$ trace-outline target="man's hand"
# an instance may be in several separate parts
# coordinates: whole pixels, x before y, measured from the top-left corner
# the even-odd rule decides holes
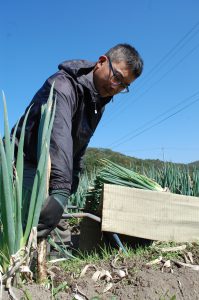
[[[37,229],[38,233],[37,236],[40,238],[44,238],[48,236],[53,229],[55,229],[59,222],[61,218],[64,211],[64,208],[68,200],[68,196],[63,197],[63,196],[55,193],[55,194],[48,196],[41,211],[39,222]]]

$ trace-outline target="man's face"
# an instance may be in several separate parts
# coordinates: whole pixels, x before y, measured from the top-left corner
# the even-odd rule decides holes
[[[105,56],[101,56],[98,61],[94,69],[93,74],[93,78],[95,86],[97,90],[102,97],[111,97],[122,91],[135,80],[135,78],[132,73],[132,72],[128,67],[124,61],[118,62],[110,62],[110,60]],[[121,84],[114,83],[117,82]]]

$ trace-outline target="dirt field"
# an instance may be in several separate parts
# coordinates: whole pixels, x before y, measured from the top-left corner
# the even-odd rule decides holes
[[[199,244],[189,245],[188,244],[185,249],[171,252],[162,252],[158,246],[150,247],[133,255],[125,256],[119,253],[107,258],[99,260],[92,259],[91,261],[87,260],[86,265],[82,261],[78,263],[69,261],[61,264],[49,267],[50,289],[38,285],[34,283],[25,284],[21,289],[13,289],[17,299],[41,300],[50,299],[75,299],[80,300],[89,299],[108,299],[112,300],[121,299],[121,300],[132,299],[143,300],[141,299],[154,300],[176,300],[174,299],[194,300],[199,299]],[[4,290],[2,298],[4,300],[10,299]],[[156,261],[162,255],[162,260]],[[179,265],[185,263],[186,266]],[[168,244],[167,248],[172,246]]]

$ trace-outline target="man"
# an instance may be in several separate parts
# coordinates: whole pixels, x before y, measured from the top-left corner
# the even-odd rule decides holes
[[[27,122],[26,128],[24,152],[25,167],[24,170],[24,183],[25,187],[31,189],[37,164],[37,139],[38,129],[41,113],[41,105],[47,101],[52,83],[55,82],[54,89],[54,94],[56,98],[56,111],[51,136],[50,146],[51,172],[49,186],[49,195],[45,202],[41,212],[38,228],[38,237],[45,237],[58,225],[65,207],[66,207],[70,194],[76,191],[78,184],[79,174],[82,168],[82,159],[88,145],[89,141],[95,130],[101,118],[107,103],[111,100],[113,96],[121,92],[128,92],[130,84],[142,73],[143,66],[143,62],[138,52],[131,46],[127,44],[119,44],[112,48],[104,55],[100,56],[97,62],[93,63],[83,60],[76,60],[66,61],[59,65],[59,71],[47,79],[45,83],[35,95],[30,105],[32,105]],[[21,132],[24,114],[19,123],[16,137],[16,144]]]

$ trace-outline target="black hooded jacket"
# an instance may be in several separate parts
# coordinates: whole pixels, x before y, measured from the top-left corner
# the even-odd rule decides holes
[[[63,189],[70,192],[74,177],[73,175],[78,173],[82,168],[82,158],[90,140],[103,114],[105,106],[111,99],[111,97],[105,98],[100,97],[95,88],[93,82],[93,69],[96,64],[83,60],[73,60],[71,61],[66,61],[59,65],[59,71],[47,79],[44,84],[35,95],[27,109],[32,105],[29,114],[26,126],[25,136],[24,151],[25,161],[31,164],[36,168],[37,164],[37,142],[38,130],[41,113],[41,105],[47,102],[49,95],[52,83],[55,82],[54,89],[54,95],[56,95],[56,109],[50,144],[51,170],[50,182],[49,186],[51,190]],[[20,135],[25,114],[21,118],[18,127],[16,137],[16,144],[17,146]]]

